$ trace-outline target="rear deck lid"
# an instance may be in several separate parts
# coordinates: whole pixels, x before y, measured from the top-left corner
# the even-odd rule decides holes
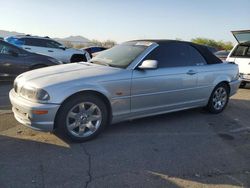
[[[243,30],[239,31],[232,31],[232,33],[237,41],[241,44],[246,42],[250,42],[250,30]]]

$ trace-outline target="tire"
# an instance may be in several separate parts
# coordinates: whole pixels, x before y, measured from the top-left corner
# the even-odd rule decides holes
[[[58,133],[74,142],[82,142],[90,140],[94,138],[101,133],[104,129],[108,122],[108,112],[107,107],[101,99],[94,95],[88,94],[78,95],[72,97],[61,106],[56,117],[56,123],[55,121],[56,130]]]
[[[83,55],[73,55],[70,60],[71,63],[77,62],[81,62],[86,61],[86,57]]]
[[[219,83],[214,89],[210,97],[209,101],[207,105],[207,108],[210,113],[217,114],[222,112],[226,107],[228,103],[229,99],[229,87],[228,85],[224,83]]]
[[[47,67],[47,65],[43,65],[41,64],[39,65],[35,65],[30,68],[30,70],[33,70],[41,68]]]
[[[240,88],[245,88],[245,87],[247,83],[243,81],[242,81],[240,85]]]

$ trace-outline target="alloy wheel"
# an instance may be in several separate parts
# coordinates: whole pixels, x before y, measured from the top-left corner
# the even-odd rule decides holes
[[[217,88],[213,95],[213,106],[216,110],[220,110],[223,109],[226,104],[227,100],[227,92],[225,88],[224,87],[221,87]]]
[[[69,111],[66,119],[66,123],[68,131],[73,135],[77,137],[86,137],[91,135],[100,127],[102,119],[102,114],[100,108],[95,104],[91,102],[83,102],[76,105]]]

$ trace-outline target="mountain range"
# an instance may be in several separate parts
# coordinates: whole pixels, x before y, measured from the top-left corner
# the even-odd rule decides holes
[[[89,43],[90,41],[90,40],[82,36],[68,36],[70,37],[60,38],[52,38],[55,40],[62,42],[70,42],[74,44]],[[15,35],[26,35],[25,33],[15,32],[17,31],[12,31],[0,30],[0,39],[2,36],[2,38]]]

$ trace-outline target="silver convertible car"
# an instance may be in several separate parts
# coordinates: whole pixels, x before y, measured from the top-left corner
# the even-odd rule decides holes
[[[74,141],[80,142],[88,140],[98,135],[104,128],[107,124],[159,114],[193,108],[200,107],[206,107],[212,113],[219,113],[223,111],[228,103],[229,97],[236,93],[240,84],[238,66],[231,63],[224,63],[212,54],[206,47],[187,42],[168,40],[141,40],[139,41],[130,41],[114,47],[99,54],[87,62],[68,64],[44,68],[24,73],[17,77],[14,83],[14,87],[10,92],[9,96],[12,104],[15,117],[20,123],[37,130],[48,131],[57,131]]]

